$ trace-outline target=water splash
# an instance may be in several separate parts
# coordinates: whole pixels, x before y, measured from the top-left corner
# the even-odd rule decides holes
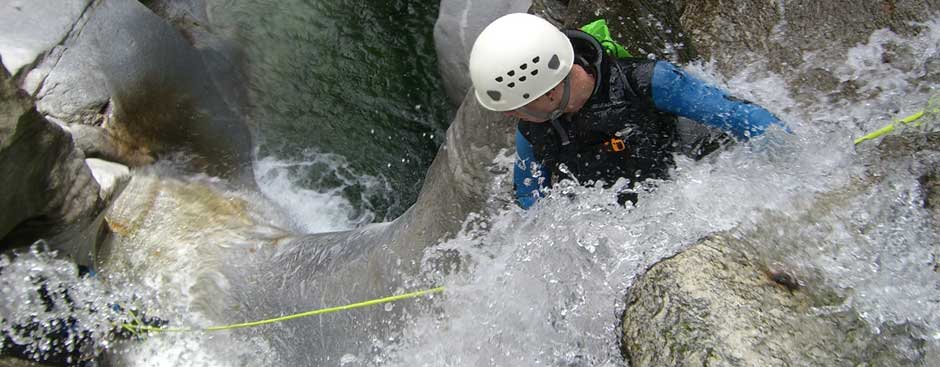
[[[0,350],[17,351],[20,355],[37,360],[56,360],[71,364],[92,360],[111,345],[118,325],[127,320],[127,314],[119,310],[116,305],[127,307],[141,304],[139,296],[129,292],[111,292],[95,277],[86,274],[80,275],[78,267],[73,263],[56,257],[41,240],[26,252],[0,256],[0,297],[4,300],[0,305],[0,333],[6,340],[0,339]]]
[[[304,152],[302,160],[280,160],[272,156],[259,159],[255,165],[256,179],[264,195],[285,209],[294,222],[294,227],[303,233],[318,233],[355,228],[372,222],[375,218],[375,203],[387,207],[396,207],[400,203],[384,201],[395,196],[389,194],[392,189],[385,178],[358,174],[342,156],[309,150]]]
[[[699,162],[679,158],[671,180],[642,185],[638,206],[622,208],[615,204],[616,188],[608,190],[561,183],[530,212],[506,208],[483,226],[473,227],[427,253],[427,277],[449,289],[434,313],[418,319],[404,333],[401,344],[386,351],[384,362],[370,365],[419,366],[505,366],[514,365],[623,366],[618,337],[625,292],[636,277],[652,265],[712,233],[730,230],[755,242],[758,253],[816,277],[816,281],[836,289],[846,296],[842,308],[857,310],[876,332],[887,323],[911,323],[936,350],[940,333],[940,291],[935,265],[938,219],[926,209],[918,178],[940,164],[936,158],[923,156],[882,163],[874,172],[883,179],[856,193],[851,188],[872,175],[879,152],[856,151],[852,139],[882,125],[899,112],[921,108],[933,90],[918,71],[933,56],[940,41],[936,22],[931,22],[917,36],[907,40],[883,30],[873,33],[870,43],[853,48],[843,65],[807,65],[840,71],[841,78],[853,78],[867,91],[884,90],[858,100],[848,99],[830,103],[830,96],[818,95],[796,101],[784,79],[755,64],[726,80],[709,63],[690,66],[694,73],[770,109],[788,123],[794,134],[775,131]],[[888,42],[927,52],[904,60],[915,67],[882,66],[875,73],[872,62],[883,55],[866,51]],[[830,192],[847,190],[853,194],[838,198],[842,207],[830,213],[801,214],[825,201]],[[787,225],[765,227],[767,222]]]
[[[373,355],[344,355],[338,363],[345,366],[501,366],[514,365],[621,366],[618,326],[627,289],[646,268],[692,244],[704,235],[730,230],[752,239],[760,254],[795,268],[806,279],[836,288],[845,298],[844,307],[859,310],[875,330],[887,322],[914,322],[935,345],[940,334],[940,290],[929,260],[936,254],[938,219],[924,208],[924,196],[917,180],[940,163],[940,158],[923,154],[915,160],[904,157],[881,163],[876,149],[854,147],[851,140],[907,111],[919,109],[934,91],[918,70],[936,54],[940,27],[928,22],[920,35],[906,40],[881,30],[837,65],[811,61],[808,66],[838,71],[839,78],[861,85],[861,97],[836,100],[824,95],[792,97],[785,79],[754,66],[725,79],[706,64],[691,66],[697,74],[767,107],[788,123],[794,134],[776,131],[699,162],[679,158],[671,180],[640,185],[638,206],[625,208],[616,205],[615,190],[561,183],[530,212],[503,205],[506,200],[491,200],[492,217],[475,217],[459,235],[426,253],[424,282],[447,286],[446,296],[436,300],[431,311],[403,318],[408,327],[389,339],[371,340]],[[150,230],[153,238],[135,238],[143,243],[169,242],[171,265],[154,260],[153,267],[171,275],[150,279],[146,289],[161,289],[161,309],[182,316],[182,322],[198,325],[217,319],[221,309],[206,318],[199,313],[204,302],[226,303],[225,280],[206,267],[223,266],[219,252],[248,251],[265,238],[218,237],[219,228],[198,225],[222,223],[220,212],[197,208],[162,230]],[[265,194],[290,211],[294,226],[302,229],[347,228],[366,221],[363,212],[338,192],[299,191],[293,183],[308,177],[307,170],[335,171],[343,185],[371,187],[381,191],[384,184],[364,183],[336,157],[313,155],[296,163],[260,158],[257,170]],[[270,354],[269,340],[250,334],[194,335],[152,339],[128,347],[122,354],[128,365],[256,365],[289,364]],[[884,65],[875,72],[872,65],[888,42],[934,53],[909,58],[915,67]],[[850,195],[833,198],[839,210],[803,215],[831,192],[849,189]],[[217,202],[244,202],[261,207],[264,198],[227,194]],[[156,202],[154,208],[177,213],[191,201]],[[310,340],[292,340],[288,334],[276,336],[277,342],[304,350]],[[501,156],[496,162],[508,173],[512,160]],[[858,182],[871,179],[873,171],[878,181],[852,190]],[[202,197],[213,192],[199,189],[183,197]],[[769,229],[764,226],[775,215],[782,225]],[[159,214],[141,223],[161,225]],[[198,275],[213,286],[199,286],[194,278]],[[311,209],[304,206],[319,200],[328,204]],[[39,264],[54,264],[54,259],[40,258]],[[0,279],[15,281],[4,269]],[[1,262],[6,269],[21,260]],[[266,223],[255,217],[249,223]]]

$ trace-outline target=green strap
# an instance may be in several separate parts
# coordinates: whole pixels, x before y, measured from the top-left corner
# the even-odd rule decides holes
[[[206,332],[228,330],[253,327],[296,319],[306,317],[356,309],[381,304],[407,299],[419,297],[427,294],[440,293],[444,291],[444,287],[438,287],[430,289],[377,299],[346,305],[315,310],[274,318],[257,321],[203,328],[177,328],[159,327],[143,325],[141,321],[131,312],[131,316],[134,320],[134,323],[125,323],[120,326],[136,335],[142,331],[149,332],[191,332],[202,331]]]
[[[619,58],[622,58],[633,57],[624,47],[619,44],[612,38],[607,24],[605,19],[599,19],[581,27],[581,30],[593,36],[605,49],[607,53]]]

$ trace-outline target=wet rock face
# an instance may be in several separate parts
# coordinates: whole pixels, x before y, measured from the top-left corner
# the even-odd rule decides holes
[[[934,210],[940,210],[940,175],[928,175],[921,178],[921,184],[925,192],[925,207]]]
[[[76,234],[85,228],[99,208],[98,186],[85,164],[83,155],[75,149],[67,132],[42,117],[32,104],[31,100],[15,84],[6,70],[0,70],[0,188],[0,207],[4,208],[0,213],[0,234],[4,247],[15,247],[29,245],[39,237],[61,237],[52,242],[53,247],[85,264],[90,251],[83,245],[69,246],[72,242],[81,244],[83,239],[77,238]]]
[[[797,66],[803,63],[801,52],[809,50],[834,50],[866,41],[873,31],[886,28],[901,34],[910,34],[917,28],[910,22],[927,20],[930,15],[930,9],[937,9],[940,2],[933,0],[901,2],[890,1],[843,0],[823,2],[805,0],[772,2],[748,0],[718,1],[711,0],[687,0],[682,3],[682,21],[684,26],[692,31],[692,37],[704,57],[725,60],[737,58],[748,52],[755,52],[763,56],[779,56],[769,61],[779,67],[786,63]]]
[[[21,87],[35,95],[39,112],[66,125],[81,125],[82,133],[75,136],[89,157],[103,158],[133,166],[148,164],[157,159],[184,153],[192,170],[232,179],[237,182],[249,185],[253,182],[250,165],[251,137],[240,107],[242,101],[237,81],[237,61],[210,42],[200,43],[204,49],[195,49],[192,35],[175,28],[138,2],[126,0],[95,1],[83,9],[54,12],[55,37],[40,37],[43,27],[25,27],[16,34],[0,34],[0,53],[14,53],[17,49],[28,48],[38,56],[34,67],[22,67],[24,62],[4,65],[9,69],[20,65]],[[59,7],[57,1],[39,0],[22,9],[23,17],[42,23],[47,16],[41,9]],[[27,44],[28,39],[49,38],[44,43]]]
[[[756,62],[765,63],[770,71],[779,73],[801,92],[819,91],[826,93],[838,91],[840,98],[852,98],[856,86],[849,84],[838,86],[815,81],[835,79],[830,71],[817,69],[804,70],[803,66],[809,57],[816,65],[826,62],[838,62],[845,59],[848,48],[867,42],[874,31],[885,28],[903,36],[915,34],[918,28],[914,23],[928,21],[940,6],[940,0],[911,1],[892,1],[844,0],[823,2],[807,0],[773,2],[748,0],[719,1],[711,0],[686,0],[680,8],[682,24],[692,38],[692,42],[705,60],[715,60],[720,70],[729,73]],[[896,61],[905,59],[902,55],[911,51],[887,47],[883,62],[901,70],[909,66],[897,65]]]
[[[784,269],[770,269],[758,262],[736,239],[712,236],[680,254],[653,267],[629,291],[623,326],[623,348],[632,366],[697,365],[726,366],[752,365],[759,366],[822,365],[830,366],[855,365],[914,365],[924,362],[923,341],[911,337],[906,325],[889,325],[881,335],[872,335],[869,327],[854,310],[817,314],[812,310],[843,303],[838,297],[818,290],[807,291],[800,281]],[[897,350],[893,345],[908,345],[914,352]]]
[[[661,59],[682,63],[695,59],[697,55],[690,38],[680,21],[680,9],[677,1],[665,0],[635,0],[621,1],[599,0],[571,0],[569,4],[564,26],[571,28],[577,28],[597,19],[606,19],[611,31],[611,36],[636,57],[645,57],[651,54]]]

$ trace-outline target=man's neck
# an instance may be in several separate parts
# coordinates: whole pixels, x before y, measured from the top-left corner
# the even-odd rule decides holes
[[[573,65],[571,73],[571,96],[568,104],[565,110],[566,113],[575,113],[581,110],[585,105],[592,95],[594,90],[594,86],[596,82],[595,77],[588,72],[581,65]]]

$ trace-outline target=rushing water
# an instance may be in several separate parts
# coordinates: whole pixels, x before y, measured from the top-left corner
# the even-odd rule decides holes
[[[874,145],[853,146],[852,139],[922,108],[939,91],[922,77],[926,64],[939,56],[940,23],[923,24],[921,34],[907,38],[879,30],[837,63],[809,62],[805,67],[835,70],[837,78],[856,81],[863,99],[833,101],[827,96],[803,96],[797,103],[784,79],[756,66],[724,79],[708,63],[688,66],[694,73],[769,108],[788,123],[794,134],[777,131],[699,162],[679,158],[673,180],[653,183],[641,191],[637,207],[615,206],[613,191],[563,183],[534,209],[492,208],[496,214],[484,221],[474,221],[456,237],[425,252],[423,274],[408,285],[445,285],[447,293],[403,314],[399,305],[370,308],[369,315],[393,318],[390,329],[343,350],[323,350],[326,340],[305,337],[327,324],[358,325],[340,316],[291,321],[271,327],[213,334],[155,335],[122,349],[121,362],[138,366],[203,365],[229,366],[282,365],[385,366],[624,366],[618,336],[626,289],[647,267],[713,233],[727,230],[750,240],[762,256],[791,268],[806,281],[830,287],[846,299],[843,308],[857,310],[875,331],[890,322],[911,322],[931,348],[940,348],[940,275],[935,271],[940,244],[940,218],[925,208],[919,178],[940,163],[938,154],[882,159]],[[121,268],[105,276],[109,282],[137,290],[132,294],[103,292],[98,278],[80,277],[74,268],[39,251],[0,261],[3,298],[31,301],[3,304],[4,315],[36,319],[54,330],[63,315],[74,315],[76,328],[105,336],[111,321],[127,319],[126,313],[113,311],[112,304],[133,305],[159,315],[186,315],[170,321],[177,325],[206,325],[223,318],[229,304],[275,303],[268,299],[238,299],[226,272],[281,268],[285,274],[258,274],[282,282],[246,284],[268,295],[305,286],[283,282],[303,280],[301,260],[251,267],[252,262],[272,259],[254,254],[281,236],[350,228],[370,221],[385,210],[368,202],[398,188],[389,175],[356,166],[363,157],[320,142],[336,139],[278,141],[297,132],[286,112],[261,108],[259,128],[266,135],[256,170],[264,195],[229,191],[206,177],[159,183],[160,171],[144,175],[158,181],[153,208],[137,222],[149,236],[134,237],[136,257],[160,259],[132,269],[146,272],[138,285],[121,283]],[[73,310],[43,310],[34,284],[53,278],[90,307]],[[295,88],[321,80],[283,84],[298,75],[261,67],[257,83],[270,83],[266,93],[302,93]],[[234,6],[244,17],[264,16],[276,23],[307,21],[330,22],[272,8]],[[883,49],[902,46],[917,50],[904,61],[913,68],[898,68],[880,62]],[[300,102],[280,101],[274,95],[257,97],[260,105],[310,109],[318,92]],[[335,114],[331,123],[347,123],[350,139],[364,133],[354,121],[363,116]],[[460,257],[460,268],[441,267],[441,258]],[[279,29],[302,40],[318,33]],[[315,354],[328,352],[342,357],[325,362]],[[239,223],[253,223],[248,236],[238,230]],[[497,157],[497,163],[509,168],[512,156]],[[328,79],[321,88],[334,88],[338,80]],[[309,66],[301,57],[284,62]],[[935,115],[926,128],[939,126]],[[344,333],[319,336],[342,339]],[[273,317],[288,310],[271,310]],[[353,32],[342,37],[364,36]]]

